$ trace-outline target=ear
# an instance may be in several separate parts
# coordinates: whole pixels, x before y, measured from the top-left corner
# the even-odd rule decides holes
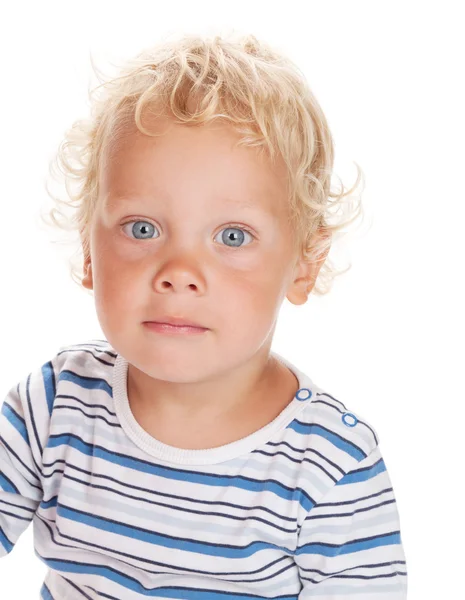
[[[90,256],[84,258],[84,265],[83,272],[84,270],[84,275],[81,281],[83,286],[84,287],[90,290],[93,290],[93,279],[91,259]]]
[[[292,304],[299,305],[306,303],[308,296],[313,288],[320,270],[326,259],[330,249],[330,243],[321,255],[311,262],[306,258],[301,255],[295,267],[294,277],[288,289],[286,297]],[[323,228],[319,228],[314,236],[314,243],[322,239],[327,239],[331,236]]]

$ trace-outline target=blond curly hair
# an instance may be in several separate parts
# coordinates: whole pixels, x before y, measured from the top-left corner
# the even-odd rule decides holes
[[[239,144],[257,148],[259,152],[267,151],[272,160],[278,155],[284,159],[288,171],[290,219],[295,233],[295,246],[308,261],[324,260],[312,290],[314,294],[323,295],[330,291],[334,278],[352,268],[337,271],[326,255],[335,238],[345,234],[345,228],[362,214],[360,195],[351,195],[361,179],[362,171],[356,163],[358,174],[356,182],[350,190],[336,193],[331,190],[334,156],[334,144],[324,113],[310,89],[304,76],[292,61],[252,35],[210,37],[192,34],[185,34],[173,40],[167,39],[124,62],[116,77],[103,79],[97,74],[100,85],[89,92],[91,116],[75,121],[67,132],[50,164],[50,174],[58,181],[56,168],[63,174],[67,199],[56,198],[46,185],[47,193],[57,205],[40,217],[47,225],[80,234],[76,261],[70,260],[72,279],[82,287],[84,261],[90,254],[90,229],[99,194],[99,169],[104,168],[102,157],[107,144],[123,136],[129,124],[135,123],[142,133],[152,135],[142,124],[143,109],[171,113],[180,123],[203,124],[219,118],[228,120],[241,136]],[[325,234],[318,237],[317,230]]]

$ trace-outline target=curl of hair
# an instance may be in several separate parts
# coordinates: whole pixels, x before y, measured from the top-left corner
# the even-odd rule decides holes
[[[352,268],[337,271],[326,256],[335,239],[343,236],[347,227],[362,213],[359,195],[352,195],[360,180],[361,170],[357,163],[358,178],[351,189],[331,190],[334,158],[334,143],[324,114],[301,72],[291,61],[251,34],[243,35],[237,38],[217,35],[213,37],[187,34],[144,50],[124,63],[116,77],[102,79],[92,63],[100,84],[89,92],[90,117],[75,121],[67,132],[50,164],[50,174],[58,181],[55,165],[63,175],[67,199],[62,200],[54,196],[46,185],[47,193],[57,205],[40,217],[46,224],[63,230],[79,232],[78,262],[70,261],[72,279],[81,287],[83,274],[83,260],[90,255],[90,228],[99,193],[99,170],[104,167],[104,151],[108,144],[122,137],[134,122],[142,133],[153,135],[142,123],[144,111],[148,110],[150,115],[170,114],[179,123],[197,125],[219,119],[227,120],[241,135],[238,144],[253,147],[273,160],[279,155],[285,161],[288,175],[290,219],[295,232],[295,247],[310,261],[324,261],[312,289],[313,293],[321,296],[330,291],[334,278]]]

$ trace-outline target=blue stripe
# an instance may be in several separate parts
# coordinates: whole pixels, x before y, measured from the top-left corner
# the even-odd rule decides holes
[[[52,595],[51,595],[50,591],[45,583],[43,583],[43,584],[40,591],[41,597],[44,600],[54,600]]]
[[[299,501],[305,510],[310,510],[316,504],[304,489],[291,489],[278,482],[271,480],[258,481],[253,479],[239,476],[225,476],[200,473],[185,470],[162,466],[107,450],[99,446],[86,443],[81,439],[71,434],[61,434],[57,435],[49,435],[47,447],[56,447],[62,445],[68,445],[89,456],[97,457],[110,462],[139,471],[181,481],[187,481],[200,484],[221,487],[234,486],[249,491],[257,492],[268,491],[282,498],[292,501]]]
[[[42,500],[40,504],[40,507],[46,509],[53,507],[56,507],[57,503],[57,500],[58,496],[54,496],[54,497],[47,501]]]
[[[13,545],[8,539],[4,533],[1,527],[0,528],[0,543],[6,551],[8,554],[13,549]]]
[[[102,517],[95,516],[57,503],[57,515],[92,527],[130,538],[165,547],[183,550],[211,556],[220,556],[233,559],[249,557],[262,549],[277,549],[286,554],[291,554],[290,550],[282,546],[263,542],[252,542],[246,546],[242,547],[204,542],[197,542],[189,539],[177,538],[173,536],[160,534],[135,526],[130,526]]]
[[[392,545],[401,543],[399,532],[393,532],[388,534],[383,534],[369,538],[351,541],[340,545],[321,543],[311,543],[305,544],[296,549],[295,555],[306,554],[313,554],[333,557],[338,555],[351,553],[383,546]]]
[[[106,391],[112,397],[112,389],[106,380],[99,378],[93,377],[81,376],[69,370],[64,369],[60,372],[58,380],[60,381],[63,380],[70,381],[83,388],[88,389],[102,389]]]
[[[366,453],[362,451],[359,447],[339,435],[320,425],[303,423],[295,419],[295,420],[290,423],[288,427],[300,434],[305,435],[311,434],[318,435],[325,438],[338,448],[342,450],[351,456],[359,460],[367,457]]]
[[[6,418],[21,435],[28,445],[30,445],[27,431],[24,419],[18,415],[10,405],[5,401],[2,407],[1,414],[5,416]]]
[[[336,485],[342,485],[354,483],[368,480],[376,476],[380,473],[386,471],[386,467],[383,459],[381,459],[371,467],[358,470],[347,473],[342,479],[338,481]]]
[[[84,563],[74,563],[58,560],[45,558],[39,555],[42,561],[46,563],[50,568],[66,572],[71,572],[83,574],[99,575],[116,583],[143,596],[170,598],[184,600],[197,600],[200,598],[203,600],[224,600],[226,596],[231,600],[269,600],[269,597],[260,596],[256,594],[236,594],[229,592],[214,591],[206,589],[190,588],[179,586],[161,587],[150,589],[143,587],[141,583],[134,579],[109,567]],[[298,600],[298,596],[294,595],[278,596],[279,600]]]
[[[55,383],[55,379],[53,367],[52,363],[49,361],[43,365],[41,369],[44,385],[46,396],[46,400],[48,408],[49,414],[52,414],[54,399],[56,394]]]
[[[0,472],[0,488],[7,492],[13,493],[15,494],[19,494],[19,491],[9,479],[5,475]]]

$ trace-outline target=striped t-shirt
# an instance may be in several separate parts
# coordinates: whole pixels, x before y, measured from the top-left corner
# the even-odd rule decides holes
[[[407,574],[396,500],[374,428],[350,410],[343,403],[314,384],[307,375],[277,353],[272,354],[296,374],[300,387],[294,398],[274,420],[245,438],[217,447],[203,450],[174,448],[155,439],[140,426],[131,411],[127,395],[127,361],[105,340],[90,340],[85,343],[61,347],[56,355],[9,390],[3,402],[0,417],[0,558],[9,552],[32,520],[35,554],[49,567],[39,595],[42,600],[76,600],[89,599],[140,600],[144,598],[199,600],[296,600],[316,597],[320,600],[402,600],[406,598]]]

